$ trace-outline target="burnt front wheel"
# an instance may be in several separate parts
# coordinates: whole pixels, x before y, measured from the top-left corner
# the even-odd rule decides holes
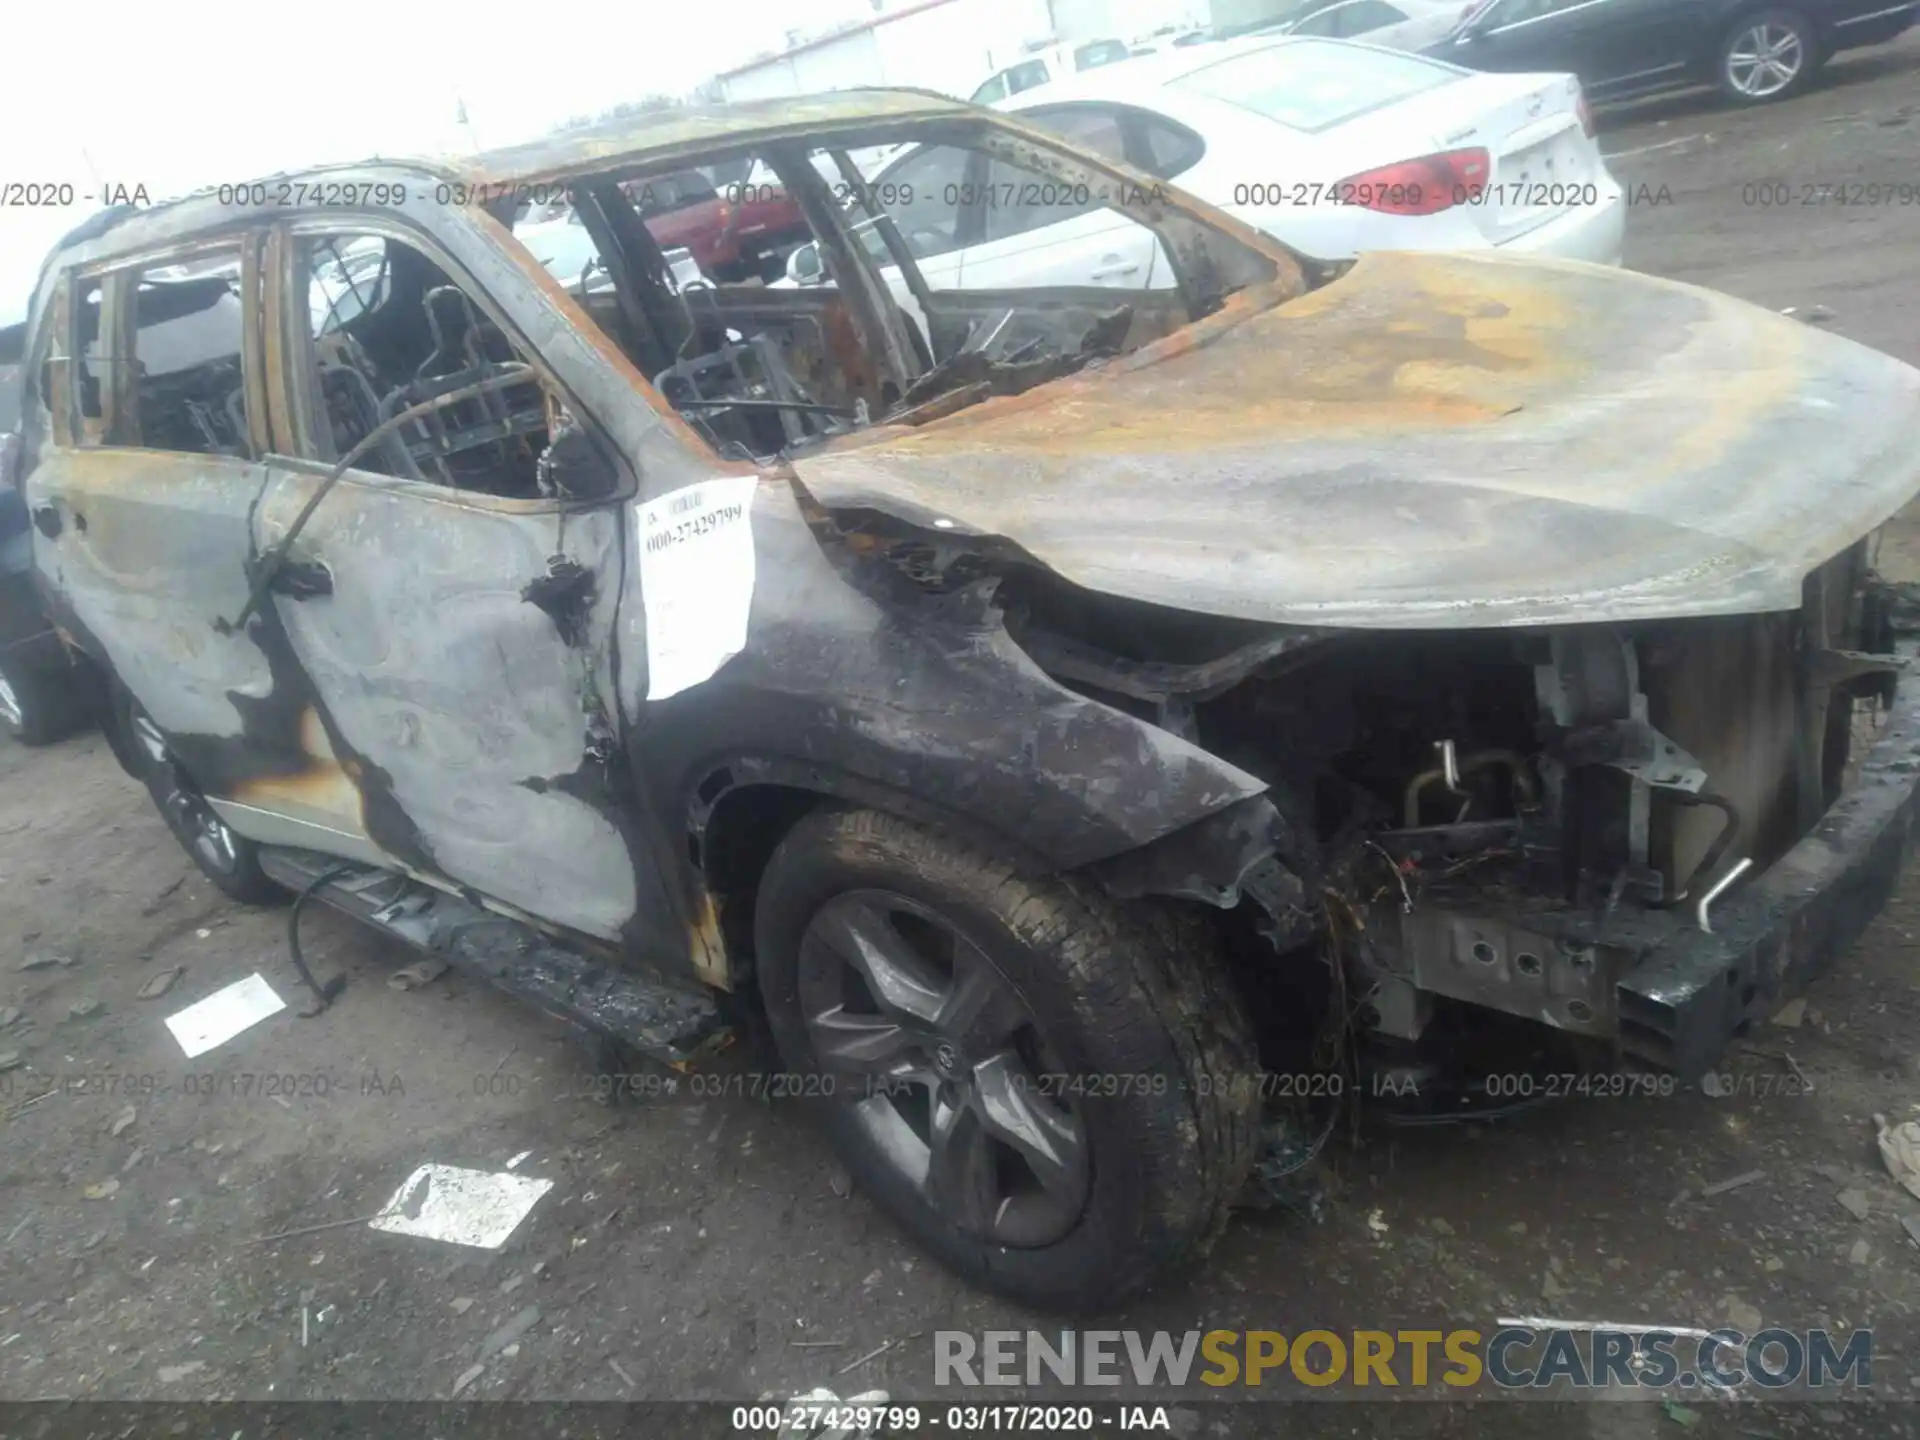
[[[162,816],[192,861],[217,888],[234,900],[253,905],[283,904],[289,897],[287,891],[267,876],[259,863],[257,845],[234,832],[221,820],[169,750],[163,731],[139,703],[126,695],[121,712],[129,750]]]
[[[755,944],[768,1020],[783,1063],[817,1096],[830,1141],[858,1184],[943,1263],[982,1286],[1049,1310],[1088,1310],[1110,1304],[1196,1257],[1216,1236],[1252,1162],[1257,1125],[1257,1062],[1248,1024],[1202,928],[1155,907],[1122,907],[1097,891],[1057,877],[1022,878],[1009,864],[891,817],[869,812],[820,812],[800,822],[778,848],[760,884]]]

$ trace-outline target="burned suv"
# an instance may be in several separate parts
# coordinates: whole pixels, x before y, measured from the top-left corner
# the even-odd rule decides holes
[[[33,302],[22,466],[42,587],[115,698],[112,741],[207,875],[240,900],[309,892],[654,1060],[693,1066],[764,1016],[787,1092],[805,1096],[860,1185],[949,1266],[1044,1306],[1099,1306],[1194,1257],[1218,1229],[1262,1144],[1263,1075],[1380,1056],[1417,1068],[1483,1017],[1515,1016],[1590,1049],[1594,1065],[1691,1072],[1857,932],[1885,895],[1907,839],[1920,746],[1894,591],[1870,571],[1867,538],[1920,488],[1920,373],[1846,341],[1713,293],[1602,267],[1479,256],[1377,254],[1329,274],[1155,178],[1008,119],[928,94],[855,93],[663,116],[466,161],[334,169],[94,219],[50,257]],[[641,213],[648,178],[743,158],[770,167],[809,222],[826,284],[678,286]],[[575,298],[513,236],[559,197],[579,216],[612,283]],[[850,155],[916,146],[878,185]]]

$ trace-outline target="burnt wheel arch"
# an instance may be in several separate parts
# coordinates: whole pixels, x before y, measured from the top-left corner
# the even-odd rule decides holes
[[[1041,875],[1057,868],[1025,842],[907,793],[831,767],[770,757],[749,757],[710,767],[690,790],[682,853],[694,882],[705,886],[720,916],[722,934],[734,963],[752,953],[753,906],[759,880],[778,845],[803,818],[821,808],[861,808],[877,810],[1002,856],[1022,875]]]
[[[752,955],[754,906],[761,877],[782,840],[807,817],[820,809],[868,809],[917,825],[933,834],[996,855],[1023,879],[1063,873],[1063,869],[1019,838],[914,796],[851,774],[803,762],[757,757],[709,768],[691,792],[683,849],[693,882],[704,887],[717,915],[732,967]],[[1275,842],[1291,834],[1270,799],[1253,797],[1081,871],[1087,879],[1119,900],[1155,895],[1183,898],[1230,909],[1245,892],[1271,917],[1305,911],[1299,878],[1275,853]]]

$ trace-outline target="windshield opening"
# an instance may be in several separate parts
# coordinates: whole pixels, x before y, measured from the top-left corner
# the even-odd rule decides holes
[[[1016,392],[1150,343],[1213,311],[1236,289],[1276,278],[1274,261],[1176,210],[1149,176],[1130,183],[1031,141],[1009,125],[971,120],[861,131],[682,160],[674,170],[581,177],[527,200],[513,220],[514,235],[565,286],[688,423],[725,456],[760,460],[824,443],[874,424],[926,424],[992,395]]]

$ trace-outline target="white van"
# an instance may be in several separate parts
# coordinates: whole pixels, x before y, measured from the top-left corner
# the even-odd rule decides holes
[[[968,97],[971,103],[988,105],[1071,74],[1132,58],[1133,52],[1125,42],[1110,38],[1072,44],[1049,46],[994,74]]]

